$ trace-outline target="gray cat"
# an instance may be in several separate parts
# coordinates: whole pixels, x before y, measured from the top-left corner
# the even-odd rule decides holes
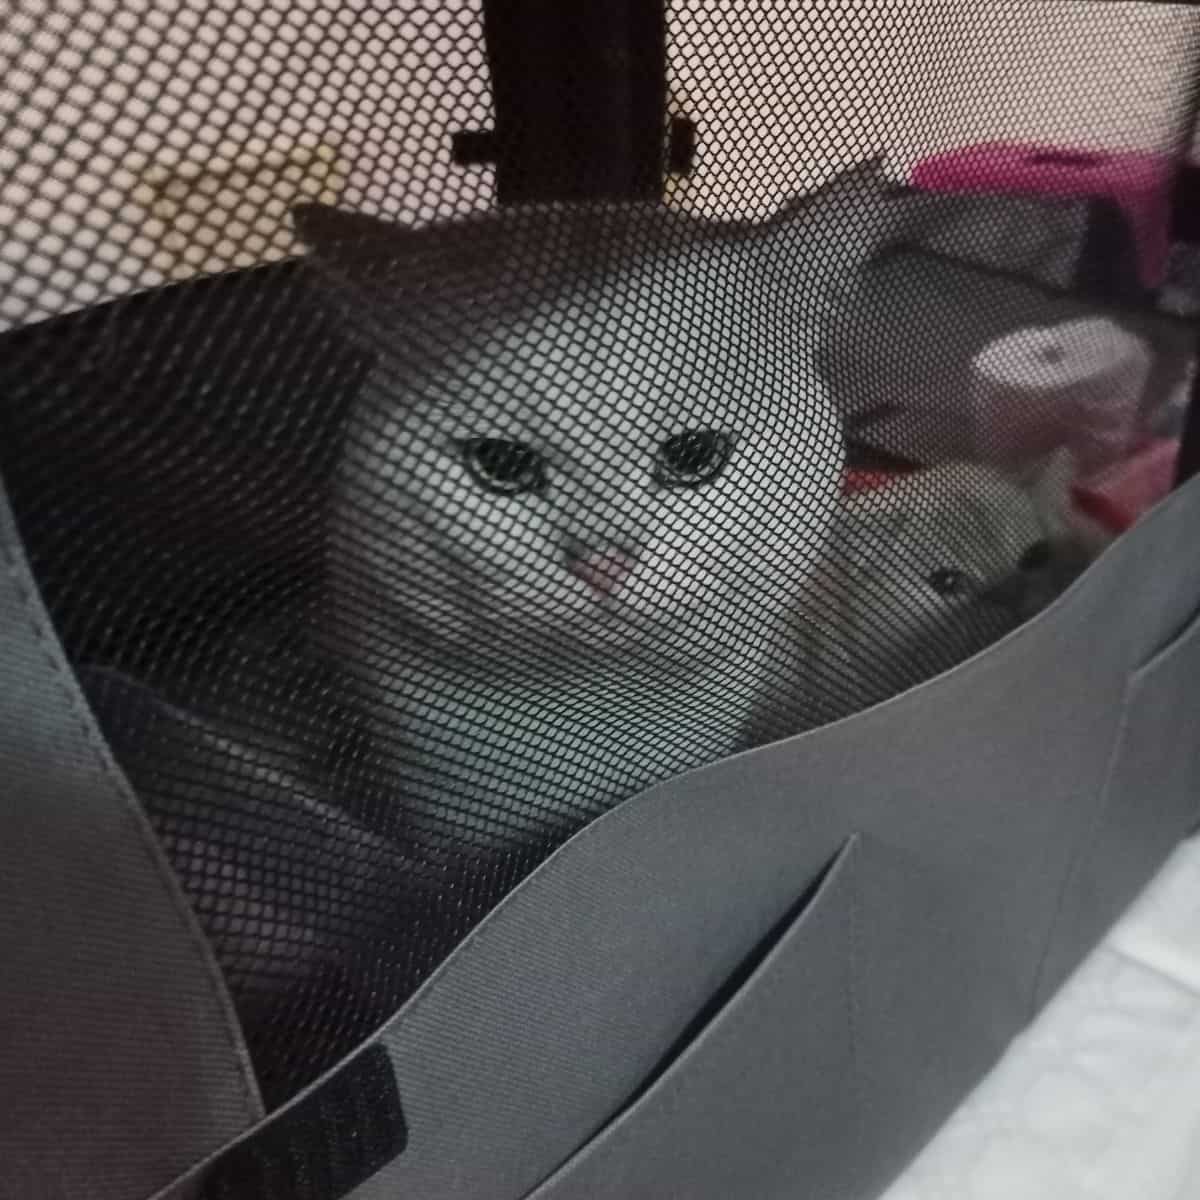
[[[552,843],[577,824],[657,781],[743,747],[781,611],[821,562],[843,475],[842,434],[835,407],[811,363],[824,295],[804,207],[757,228],[709,224],[662,207],[521,209],[418,233],[316,207],[298,211],[297,222],[352,329],[377,354],[377,366],[351,417],[330,506],[326,643],[351,675],[377,751],[395,764],[396,801],[419,842],[447,836],[493,853]]]

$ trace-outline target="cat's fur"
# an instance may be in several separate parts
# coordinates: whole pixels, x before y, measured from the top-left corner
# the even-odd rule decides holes
[[[378,355],[376,368],[352,415],[331,501],[327,643],[353,673],[377,751],[395,763],[396,803],[421,841],[450,833],[491,852],[552,843],[565,831],[646,786],[747,744],[747,723],[772,647],[773,616],[801,589],[822,557],[842,478],[842,435],[835,407],[811,364],[819,315],[832,290],[814,270],[803,207],[755,229],[709,224],[663,208],[522,209],[419,234],[315,208],[300,212],[298,224],[355,332]],[[496,495],[482,488],[464,461],[462,445],[472,438],[512,439],[543,455],[547,487],[536,494]],[[668,487],[656,481],[656,457],[666,439],[686,431],[716,430],[733,445],[725,472],[699,487]],[[587,564],[622,562],[620,586],[597,586]]]

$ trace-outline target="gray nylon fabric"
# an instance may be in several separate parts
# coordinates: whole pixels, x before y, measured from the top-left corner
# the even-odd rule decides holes
[[[0,659],[5,669],[0,695],[0,770],[5,798],[0,808],[0,965],[0,1196],[6,1200],[126,1200],[146,1195],[260,1117],[262,1110],[227,997],[205,944],[123,777],[109,756],[55,638],[26,565],[7,499],[0,487]]]
[[[863,1085],[858,1039],[862,1027],[857,955],[848,953],[861,922],[862,882],[879,847],[857,835],[846,844],[820,889],[746,983],[663,1076],[580,1156],[534,1195],[538,1197],[659,1197],[677,1195],[741,1196],[747,1178],[763,1180],[762,1196],[799,1195],[809,1177],[828,1173],[827,1157],[842,1153],[847,1135],[858,1138],[856,1098]],[[704,1177],[704,1193],[679,1192],[679,1147],[705,1156],[712,1171]],[[812,1114],[803,1140],[792,1133],[796,1110]],[[658,1154],[654,1142],[676,1148],[670,1155]],[[786,1107],[775,1103],[781,1094],[790,1097]],[[781,1146],[791,1149],[784,1159],[777,1157]],[[768,1178],[761,1168],[774,1163]],[[704,1155],[706,1142],[717,1152]]]
[[[1122,707],[1122,719],[1100,807],[1081,845],[1064,898],[1059,937],[1049,951],[1042,981],[1042,999],[1047,1001],[1068,973],[1077,955],[1076,947],[1098,942],[1170,851],[1180,830],[1192,830],[1200,818],[1200,611],[1129,679]]]
[[[857,1197],[886,1182],[878,1165],[884,1148],[890,1161],[924,1131],[924,1115],[944,1091],[944,1069],[973,1054],[970,1014],[977,1011],[987,977],[961,977],[958,964],[974,937],[974,917],[953,905],[963,885],[953,872],[859,834],[848,843],[828,880],[756,973],[646,1095],[533,1196],[537,1200],[664,1197]],[[900,1111],[887,1099],[898,1082],[917,1103]],[[963,997],[956,1005],[929,1003],[933,995]]]
[[[1195,818],[1200,802],[1194,730],[1180,713],[1195,710],[1200,689],[1200,557],[1188,552],[1200,514],[1200,480],[1181,490],[1110,551],[1059,603],[1001,643],[936,681],[841,723],[707,767],[645,793],[587,827],[534,874],[477,930],[380,1035],[395,1064],[410,1137],[407,1151],[352,1193],[353,1200],[618,1196],[866,1198],[879,1194],[987,1069]],[[778,937],[769,955],[642,1095],[668,1049],[767,935]],[[777,927],[832,859],[837,863],[806,907],[781,932]],[[193,1196],[196,1172],[162,1195]]]

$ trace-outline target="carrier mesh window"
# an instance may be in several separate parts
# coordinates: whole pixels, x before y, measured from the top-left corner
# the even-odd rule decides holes
[[[1171,240],[1171,190],[1190,149],[1200,19],[1186,6],[1022,0],[672,0],[667,4],[200,0],[17,0],[0,31],[0,462],[42,591],[96,715],[141,799],[226,974],[268,1102],[282,1102],[386,1020],[508,891],[583,825],[652,785],[730,754],[858,712],[962,662],[1043,609],[1171,480],[1200,299],[1195,252]]]

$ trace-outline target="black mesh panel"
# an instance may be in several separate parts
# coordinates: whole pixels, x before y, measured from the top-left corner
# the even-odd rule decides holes
[[[1200,274],[1173,186],[1192,139],[1200,16],[1186,6],[1100,2],[849,0],[753,3],[348,5],[221,0],[23,0],[0,30],[0,464],[47,604],[100,722],[147,811],[227,977],[268,1103],[283,1102],[383,1023],[517,883],[583,825],[655,783],[750,747],[859,712],[960,663],[1040,612],[1171,483],[1193,360]]]

